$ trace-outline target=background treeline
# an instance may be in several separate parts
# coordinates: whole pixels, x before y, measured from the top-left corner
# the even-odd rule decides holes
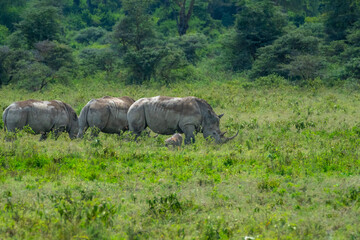
[[[101,76],[100,79],[123,82],[129,84],[140,84],[151,81],[166,84],[176,81],[185,81],[201,79],[206,75],[211,77],[211,73],[222,73],[229,78],[240,74],[251,81],[266,76],[280,76],[267,78],[264,85],[280,79],[302,85],[322,83],[332,86],[347,83],[357,86],[360,78],[360,0],[354,0],[40,0],[0,0],[0,85],[10,84],[33,91],[40,90],[52,83],[72,84],[78,80]]]

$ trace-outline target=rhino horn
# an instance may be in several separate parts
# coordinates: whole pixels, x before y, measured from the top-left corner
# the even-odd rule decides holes
[[[218,115],[218,117],[219,119],[223,117],[224,115],[225,114],[222,114]]]
[[[236,134],[234,136],[230,137],[225,137],[223,141],[223,143],[225,143],[233,139],[238,135],[239,131],[239,129]]]
[[[226,131],[222,133],[219,135],[222,137],[224,137],[224,135],[228,132]]]

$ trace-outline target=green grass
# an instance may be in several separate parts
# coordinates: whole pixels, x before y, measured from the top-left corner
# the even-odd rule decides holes
[[[57,141],[51,138],[43,142],[38,141],[38,137],[22,131],[14,142],[4,142],[6,132],[0,131],[0,239],[195,239],[244,239],[247,235],[259,239],[360,239],[360,147],[360,107],[360,93],[344,89],[304,88],[285,86],[263,88],[236,78],[225,82],[214,81],[174,84],[167,87],[160,87],[155,84],[144,86],[128,86],[111,82],[104,83],[90,79],[68,87],[55,85],[45,92],[29,93],[7,87],[0,89],[0,103],[2,109],[14,101],[29,99],[60,99],[72,105],[77,112],[91,99],[106,95],[117,96],[127,95],[136,98],[160,95],[177,96],[196,96],[207,100],[218,114],[225,113],[221,121],[221,130],[227,130],[229,135],[239,130],[239,136],[229,143],[221,145],[206,142],[200,133],[196,137],[196,143],[178,150],[166,149],[163,142],[167,136],[152,138],[143,137],[138,143],[113,135],[100,134],[97,139],[90,139],[89,131],[83,140],[69,141],[67,134],[62,134]]]

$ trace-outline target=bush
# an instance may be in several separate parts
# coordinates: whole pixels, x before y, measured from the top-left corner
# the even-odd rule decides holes
[[[149,81],[152,76],[154,76],[156,67],[162,59],[163,57],[167,55],[165,49],[160,47],[145,47],[138,51],[132,50],[127,52],[127,53],[124,57],[124,61],[125,65],[130,71],[129,82],[137,84],[141,84],[146,81]]]
[[[13,80],[14,75],[16,75],[21,68],[22,64],[19,64],[20,61],[26,61],[31,62],[32,56],[30,52],[29,51],[21,50],[22,49],[17,50],[13,50],[10,48],[6,46],[2,46],[1,48],[0,46],[0,85],[3,84],[7,84],[11,81]]]
[[[345,66],[345,70],[348,76],[349,77],[353,78],[360,79],[360,57],[356,57],[358,58],[353,58],[348,61]]]
[[[18,25],[19,30],[25,37],[30,47],[37,42],[47,40],[60,40],[61,25],[60,18],[59,9],[54,7],[40,7],[35,9],[31,9],[25,14],[24,19]]]
[[[79,31],[75,38],[75,40],[79,43],[83,43],[88,44],[92,42],[96,42],[97,41],[104,36],[107,32],[106,30],[100,27],[88,27],[90,28],[86,28]]]
[[[115,54],[111,49],[107,48],[97,49],[99,48],[84,48],[79,54],[80,61],[80,65],[82,66],[84,71],[88,74],[92,74],[96,72],[97,71],[103,71],[110,72],[114,71],[115,67],[117,63],[117,58]]]
[[[293,79],[299,79],[304,80],[313,79],[320,75],[320,71],[321,71],[324,65],[324,61],[321,57],[317,56],[313,56],[309,54],[305,54],[307,55],[300,55],[292,57],[289,64],[286,64],[281,66],[284,73]]]
[[[250,69],[254,60],[256,57],[257,50],[272,43],[277,37],[281,35],[286,24],[285,16],[275,6],[272,1],[267,0],[263,1],[244,1],[240,4],[240,10],[236,18],[235,31],[231,32],[224,40],[222,43],[227,61],[235,71]]]
[[[186,61],[186,57],[183,51],[175,46],[174,46],[170,44],[165,48],[165,51],[164,55],[158,64],[156,68],[156,77],[161,81],[165,82],[165,84],[170,84],[168,83],[173,82],[179,78],[182,78],[182,73],[184,73],[178,70],[183,69],[188,65],[188,62]]]
[[[274,73],[278,74],[287,78],[310,77],[314,78],[317,77],[320,69],[317,69],[324,65],[319,57],[320,53],[321,39],[314,35],[312,28],[304,26],[303,27],[293,30],[274,41],[274,43],[268,46],[258,49],[258,57],[254,63],[251,73],[251,77],[254,78],[261,76],[265,76]],[[310,73],[314,68],[316,73]],[[297,65],[301,63],[301,67]],[[310,63],[310,67],[306,65]]]
[[[254,82],[254,83],[256,86],[267,87],[277,87],[284,86],[288,84],[287,80],[281,76],[280,76],[276,74],[272,74],[267,76],[257,78]]]
[[[178,46],[184,53],[186,57],[187,61],[188,61],[193,64],[195,64],[200,58],[198,51],[202,49],[206,46],[207,41],[205,36],[202,34],[188,34],[180,37],[174,38],[170,41],[175,45]]]
[[[35,44],[35,48],[37,51],[35,52],[36,60],[45,64],[52,69],[52,70],[57,71],[62,67],[67,66],[69,67],[73,65],[74,61],[71,48],[64,44],[59,43],[55,41],[51,41],[45,40],[46,41],[42,41]]]
[[[18,68],[19,68],[18,72],[14,75],[14,80],[18,85],[21,88],[23,88],[30,91],[36,91],[41,90],[48,84],[51,79],[52,74],[52,70],[47,66],[44,64],[37,62],[29,62],[24,60],[20,60],[18,63]]]
[[[6,38],[7,38],[10,33],[7,27],[3,25],[0,24],[0,45],[4,43]]]

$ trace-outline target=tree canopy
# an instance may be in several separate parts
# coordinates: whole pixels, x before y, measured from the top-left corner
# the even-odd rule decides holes
[[[19,84],[23,87],[32,85],[19,82],[31,81],[41,85],[30,89],[43,88],[45,84],[33,79],[45,79],[44,82],[61,81],[68,84],[75,74],[77,79],[101,72],[105,72],[108,78],[134,84],[141,84],[148,81],[158,81],[168,85],[171,81],[183,81],[192,75],[192,79],[196,79],[194,68],[216,65],[216,69],[234,74],[243,73],[251,79],[273,74],[279,74],[293,82],[319,78],[325,82],[340,81],[359,81],[360,37],[360,2],[356,0],[170,0],[46,0],[42,1],[34,0],[5,0],[0,2],[0,84]],[[31,73],[37,74],[34,78],[30,78]]]

